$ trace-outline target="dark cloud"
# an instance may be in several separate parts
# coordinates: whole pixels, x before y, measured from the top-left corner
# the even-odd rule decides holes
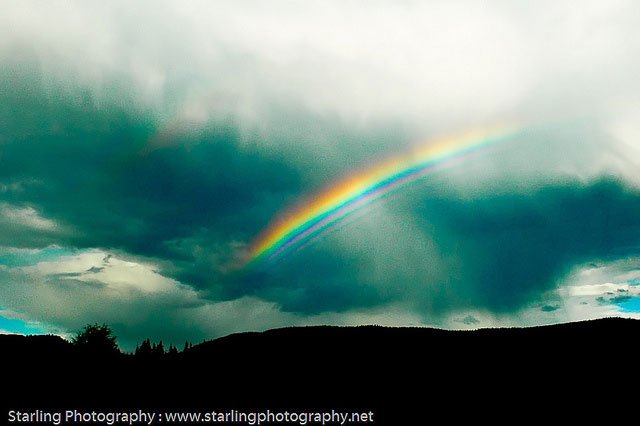
[[[613,304],[617,304],[631,300],[633,297],[631,296],[623,295],[621,296],[616,296],[609,299],[609,302]]]
[[[37,229],[7,225],[0,242],[4,245],[41,247],[53,243],[66,247],[101,248],[157,259],[163,266],[163,273],[199,289],[212,300],[229,300],[249,295],[278,303],[283,310],[308,314],[375,306],[394,301],[408,301],[425,313],[444,313],[454,309],[481,307],[500,312],[515,311],[554,286],[575,264],[620,258],[637,253],[640,240],[640,195],[614,179],[587,183],[553,183],[531,190],[508,189],[497,195],[464,197],[448,186],[446,175],[405,191],[372,208],[385,211],[391,216],[374,217],[370,228],[358,223],[345,230],[358,245],[345,245],[338,233],[291,256],[268,270],[241,272],[226,266],[237,261],[238,251],[304,191],[305,178],[282,157],[247,145],[231,122],[212,122],[192,133],[182,130],[158,147],[148,148],[166,126],[150,114],[133,109],[128,102],[100,104],[82,90],[75,95],[45,85],[36,78],[11,76],[3,81],[0,118],[3,124],[0,182],[38,182],[15,191],[2,191],[1,201],[17,208],[30,208],[59,225],[59,229]]]
[[[544,7],[497,2],[480,6],[380,3],[364,8],[353,2],[320,2],[299,9],[278,1],[265,8],[225,2],[137,4],[128,8],[77,4],[64,8],[25,1],[3,7],[0,19],[0,306],[74,332],[86,322],[110,322],[129,345],[146,336],[176,343],[241,330],[318,322],[411,324],[450,325],[470,312],[487,312],[482,325],[505,324],[510,319],[522,324],[601,312],[632,293],[604,294],[583,310],[561,309],[552,315],[541,312],[584,301],[570,291],[553,292],[556,285],[640,284],[630,269],[640,252],[639,103],[637,6],[629,2],[591,2],[578,9],[567,3]],[[477,154],[462,165],[426,178],[363,210],[358,220],[275,262],[242,268],[248,244],[272,222],[342,177],[436,137],[513,119],[524,127],[515,140]]]
[[[362,279],[360,272],[362,265],[359,260],[327,243],[327,247],[308,247],[308,252],[294,256],[268,270],[243,276],[237,281],[240,285],[235,288],[231,287],[225,290],[233,293],[229,296],[236,297],[246,294],[256,295],[267,300],[271,300],[280,304],[283,310],[311,314],[327,311],[345,311],[350,309],[367,307],[379,305],[392,299],[373,283]]]
[[[640,194],[617,181],[606,179],[588,184],[571,183],[551,185],[524,193],[511,193],[485,196],[475,199],[435,198],[427,196],[417,202],[419,216],[427,220],[434,231],[435,240],[448,256],[460,259],[460,266],[451,268],[449,283],[465,295],[472,303],[498,311],[516,309],[554,286],[575,265],[595,260],[612,260],[638,254],[640,238]]]
[[[351,313],[393,304],[431,319],[467,309],[484,309],[499,313],[513,313],[533,303],[547,313],[558,307],[540,302],[544,293],[555,287],[572,268],[583,263],[597,265],[640,253],[640,194],[619,180],[604,178],[583,182],[570,179],[544,178],[517,186],[504,181],[484,182],[489,188],[474,194],[456,187],[475,178],[474,173],[451,176],[446,173],[418,183],[369,208],[362,219],[270,265],[246,270],[236,267],[248,243],[285,210],[349,170],[390,153],[383,140],[394,138],[395,127],[362,133],[324,115],[311,133],[338,140],[330,154],[314,139],[302,140],[315,116],[282,124],[285,134],[248,135],[234,119],[206,120],[193,128],[137,106],[123,87],[115,88],[111,97],[99,100],[92,91],[49,84],[28,63],[0,71],[0,205],[0,246],[42,248],[53,244],[70,249],[98,248],[124,259],[152,259],[162,274],[198,290],[198,301],[155,300],[139,295],[104,313],[95,291],[109,288],[103,281],[79,280],[80,272],[61,272],[48,277],[65,298],[59,297],[60,312],[50,308],[45,318],[68,329],[81,326],[78,319],[111,322],[132,343],[138,334],[181,340],[189,314],[177,313],[184,305],[239,300],[248,295],[270,306],[273,312],[307,317],[328,312]],[[92,310],[79,314],[77,307],[62,299],[93,300]],[[82,270],[96,275],[104,272],[111,255],[106,255],[97,265]],[[288,137],[285,150],[270,147],[278,137]],[[625,301],[622,296],[596,299],[603,304]],[[479,321],[471,315],[460,320],[470,326]],[[30,295],[45,294],[44,288],[35,286]],[[194,330],[190,337],[206,337],[202,330]],[[500,171],[499,156],[489,165]],[[481,161],[472,172],[483,173]]]
[[[539,299],[544,293],[558,285],[575,266],[593,261],[608,262],[637,255],[640,238],[640,194],[614,179],[605,179],[588,184],[576,183],[554,184],[525,192],[511,191],[497,195],[483,195],[477,198],[462,197],[443,186],[444,181],[434,181],[392,199],[373,208],[413,210],[412,218],[424,234],[394,235],[382,225],[372,229],[358,228],[358,223],[346,232],[362,246],[374,248],[368,253],[340,246],[336,239],[329,238],[290,256],[268,270],[240,281],[241,285],[233,287],[233,297],[243,294],[252,294],[280,303],[287,310],[306,313],[371,306],[399,300],[409,301],[419,310],[430,316],[444,314],[457,309],[486,308],[495,312],[514,312]],[[410,258],[408,247],[417,240],[431,238],[439,252],[422,251]],[[388,251],[379,239],[391,236]],[[544,305],[542,310],[547,312],[558,309],[556,305]],[[376,277],[362,273],[367,270],[378,270]],[[389,252],[398,254],[409,263],[402,263]]]
[[[463,318],[462,318],[455,321],[460,322],[466,325],[472,325],[479,324],[480,322],[477,318],[472,315],[468,315]]]
[[[81,93],[76,97],[59,88],[45,86],[37,77],[25,78],[11,74],[9,79],[2,79],[0,94],[2,133],[0,181],[28,180],[38,182],[18,192],[2,192],[2,200],[16,207],[33,206],[43,216],[59,224],[69,225],[65,233],[30,229],[2,233],[0,244],[19,246],[43,246],[54,242],[77,247],[109,247],[144,255],[192,260],[192,247],[182,247],[179,242],[191,238],[193,246],[202,242],[235,239],[245,241],[264,226],[265,216],[273,215],[281,202],[299,187],[297,174],[283,162],[240,147],[240,135],[224,123],[196,135],[184,134],[172,141],[173,145],[147,152],[146,148],[161,126],[152,116],[129,108],[125,98],[121,104],[100,104],[87,93]]]

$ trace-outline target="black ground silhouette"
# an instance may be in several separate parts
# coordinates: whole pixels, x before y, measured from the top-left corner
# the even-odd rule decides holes
[[[144,407],[167,408],[258,407],[311,408],[332,407],[374,409],[377,414],[377,424],[402,424],[399,419],[447,416],[447,423],[462,419],[495,418],[507,419],[514,411],[541,420],[559,407],[566,413],[572,397],[584,401],[597,396],[600,402],[610,399],[619,405],[625,398],[624,388],[616,388],[616,383],[637,383],[640,376],[637,343],[640,336],[640,321],[613,318],[592,321],[531,328],[487,329],[472,331],[448,331],[425,328],[343,327],[311,327],[278,329],[265,332],[236,334],[200,344],[173,356],[143,357],[121,354],[116,357],[89,356],[61,338],[53,336],[0,336],[0,349],[6,374],[0,394],[5,407]]]

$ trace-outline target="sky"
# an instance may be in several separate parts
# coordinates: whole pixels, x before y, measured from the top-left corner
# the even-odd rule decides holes
[[[0,20],[0,332],[72,335],[88,323],[108,323],[128,351],[145,338],[180,345],[242,331],[319,324],[351,325],[430,326],[458,329],[503,326],[529,326],[617,315],[640,316],[640,32],[640,4],[633,1],[279,1],[268,1],[14,2],[4,5]],[[437,163],[438,167],[359,208],[345,219],[271,258],[255,258],[256,247],[272,230],[351,180],[389,162],[472,132],[506,124],[512,129],[499,144]]]

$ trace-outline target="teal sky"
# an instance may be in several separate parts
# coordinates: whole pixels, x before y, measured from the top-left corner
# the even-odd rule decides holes
[[[620,308],[625,312],[637,313],[640,312],[640,298],[636,297],[627,300],[620,303],[619,304]]]
[[[29,335],[36,334],[46,334],[45,330],[44,328],[24,320],[12,318],[7,318],[0,315],[0,329],[4,333],[8,332],[13,333]]]
[[[72,333],[92,322],[111,324],[125,349],[146,338],[178,344],[240,331],[309,324],[425,325],[452,328],[543,324],[614,315],[637,316],[640,287],[640,96],[640,32],[636,21],[640,8],[635,2],[568,1],[510,2],[485,2],[337,2],[150,2],[98,4],[26,1],[7,5],[0,19],[0,307],[0,331]],[[362,210],[352,222],[265,268],[244,268],[251,242],[295,206],[310,202],[315,194],[358,171],[438,138],[507,121],[524,129],[508,142],[410,186]]]

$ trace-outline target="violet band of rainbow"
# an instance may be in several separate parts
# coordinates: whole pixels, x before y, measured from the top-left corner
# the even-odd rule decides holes
[[[520,128],[514,125],[503,125],[477,129],[458,136],[432,141],[403,155],[393,157],[338,182],[324,191],[320,192],[306,203],[286,214],[283,220],[274,223],[261,234],[251,246],[249,263],[254,263],[264,260],[273,260],[301,244],[324,233],[364,207],[384,197],[390,193],[414,181],[445,167],[460,163],[492,146],[512,139]]]

